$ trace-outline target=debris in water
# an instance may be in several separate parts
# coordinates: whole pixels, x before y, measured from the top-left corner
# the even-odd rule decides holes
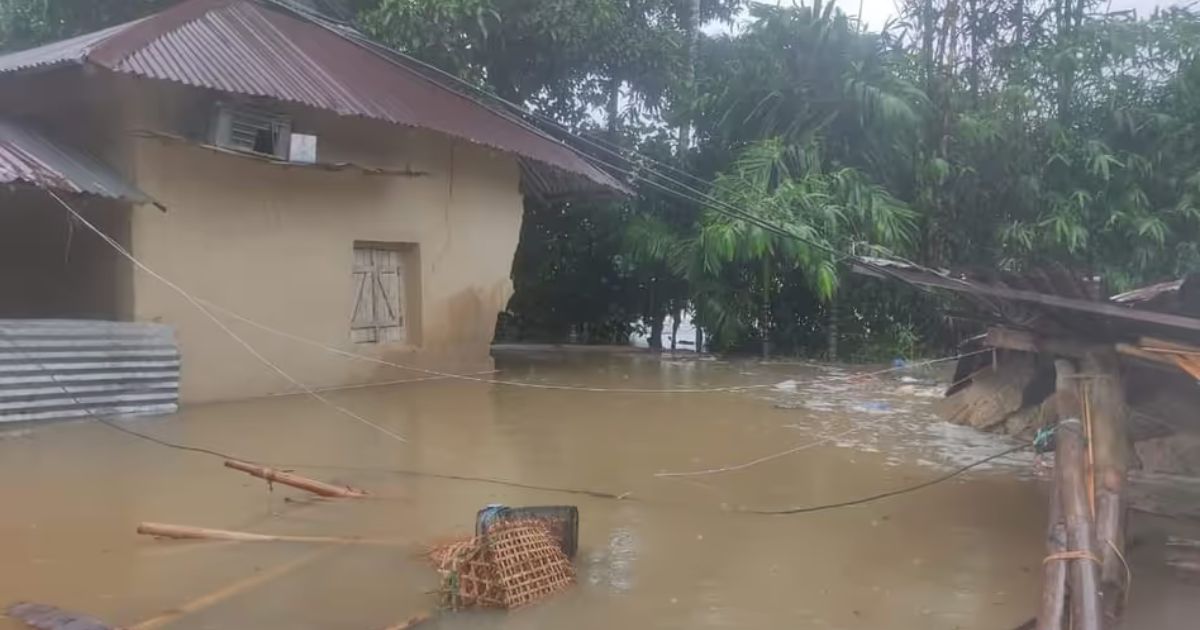
[[[323,497],[334,498],[360,498],[368,496],[365,491],[346,486],[338,486],[314,480],[288,472],[232,460],[226,460],[225,466],[265,480],[269,483],[279,483],[308,491]]]
[[[18,602],[8,607],[6,611],[7,616],[20,621],[29,626],[41,630],[120,630],[119,628],[96,619],[61,609],[53,606],[27,602]]]

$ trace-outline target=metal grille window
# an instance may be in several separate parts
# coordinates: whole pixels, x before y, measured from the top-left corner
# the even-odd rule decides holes
[[[405,279],[403,253],[400,249],[369,245],[356,244],[354,250],[354,262],[353,275],[354,297],[351,328],[351,339],[356,343],[396,343],[406,341],[404,311]]]
[[[213,130],[213,140],[216,145],[230,149],[252,153],[275,156],[280,159],[287,159],[289,155],[291,128],[291,121],[286,116],[246,107],[234,107],[218,105]]]

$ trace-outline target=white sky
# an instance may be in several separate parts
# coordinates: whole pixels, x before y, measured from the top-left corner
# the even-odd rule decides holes
[[[861,6],[862,16],[869,29],[878,30],[891,18],[896,14],[896,0],[835,0],[842,10],[850,15],[858,15]],[[1119,11],[1132,9],[1136,10],[1139,16],[1149,15],[1156,6],[1170,6],[1183,4],[1183,2],[1164,0],[1109,0],[1109,11]],[[763,2],[767,4],[776,4],[776,2]],[[793,0],[783,0],[783,2],[789,3]]]

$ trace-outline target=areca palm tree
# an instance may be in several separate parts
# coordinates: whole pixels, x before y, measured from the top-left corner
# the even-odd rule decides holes
[[[773,305],[777,296],[797,274],[804,279],[809,293],[831,305],[839,287],[838,265],[847,254],[872,252],[909,245],[912,238],[913,214],[907,207],[853,168],[823,169],[819,146],[795,147],[777,138],[755,143],[744,151],[729,171],[718,176],[712,194],[721,203],[707,210],[698,233],[681,248],[688,254],[676,258],[695,288],[695,297],[701,321],[728,341],[750,329],[755,330],[766,355],[775,323]],[[762,221],[781,228],[782,234],[722,212],[734,206]]]

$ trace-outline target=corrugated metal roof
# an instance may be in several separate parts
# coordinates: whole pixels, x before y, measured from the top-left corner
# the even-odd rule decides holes
[[[0,56],[0,73],[45,68],[73,63],[82,63],[90,52],[99,44],[116,34],[126,30],[137,22],[130,22],[23,51],[13,52]]]
[[[0,120],[0,183],[21,183],[75,193],[86,193],[141,203],[153,202],[150,198],[100,161],[79,150],[55,142],[32,128],[10,121]]]
[[[512,153],[584,178],[589,186],[624,191],[621,184],[566,145],[427,78],[408,67],[305,17],[253,0],[189,0],[169,10],[135,22],[28,51],[0,56],[0,72],[74,62],[98,65],[114,71],[210,89],[293,102],[348,116],[360,116],[402,125],[425,128]]]

